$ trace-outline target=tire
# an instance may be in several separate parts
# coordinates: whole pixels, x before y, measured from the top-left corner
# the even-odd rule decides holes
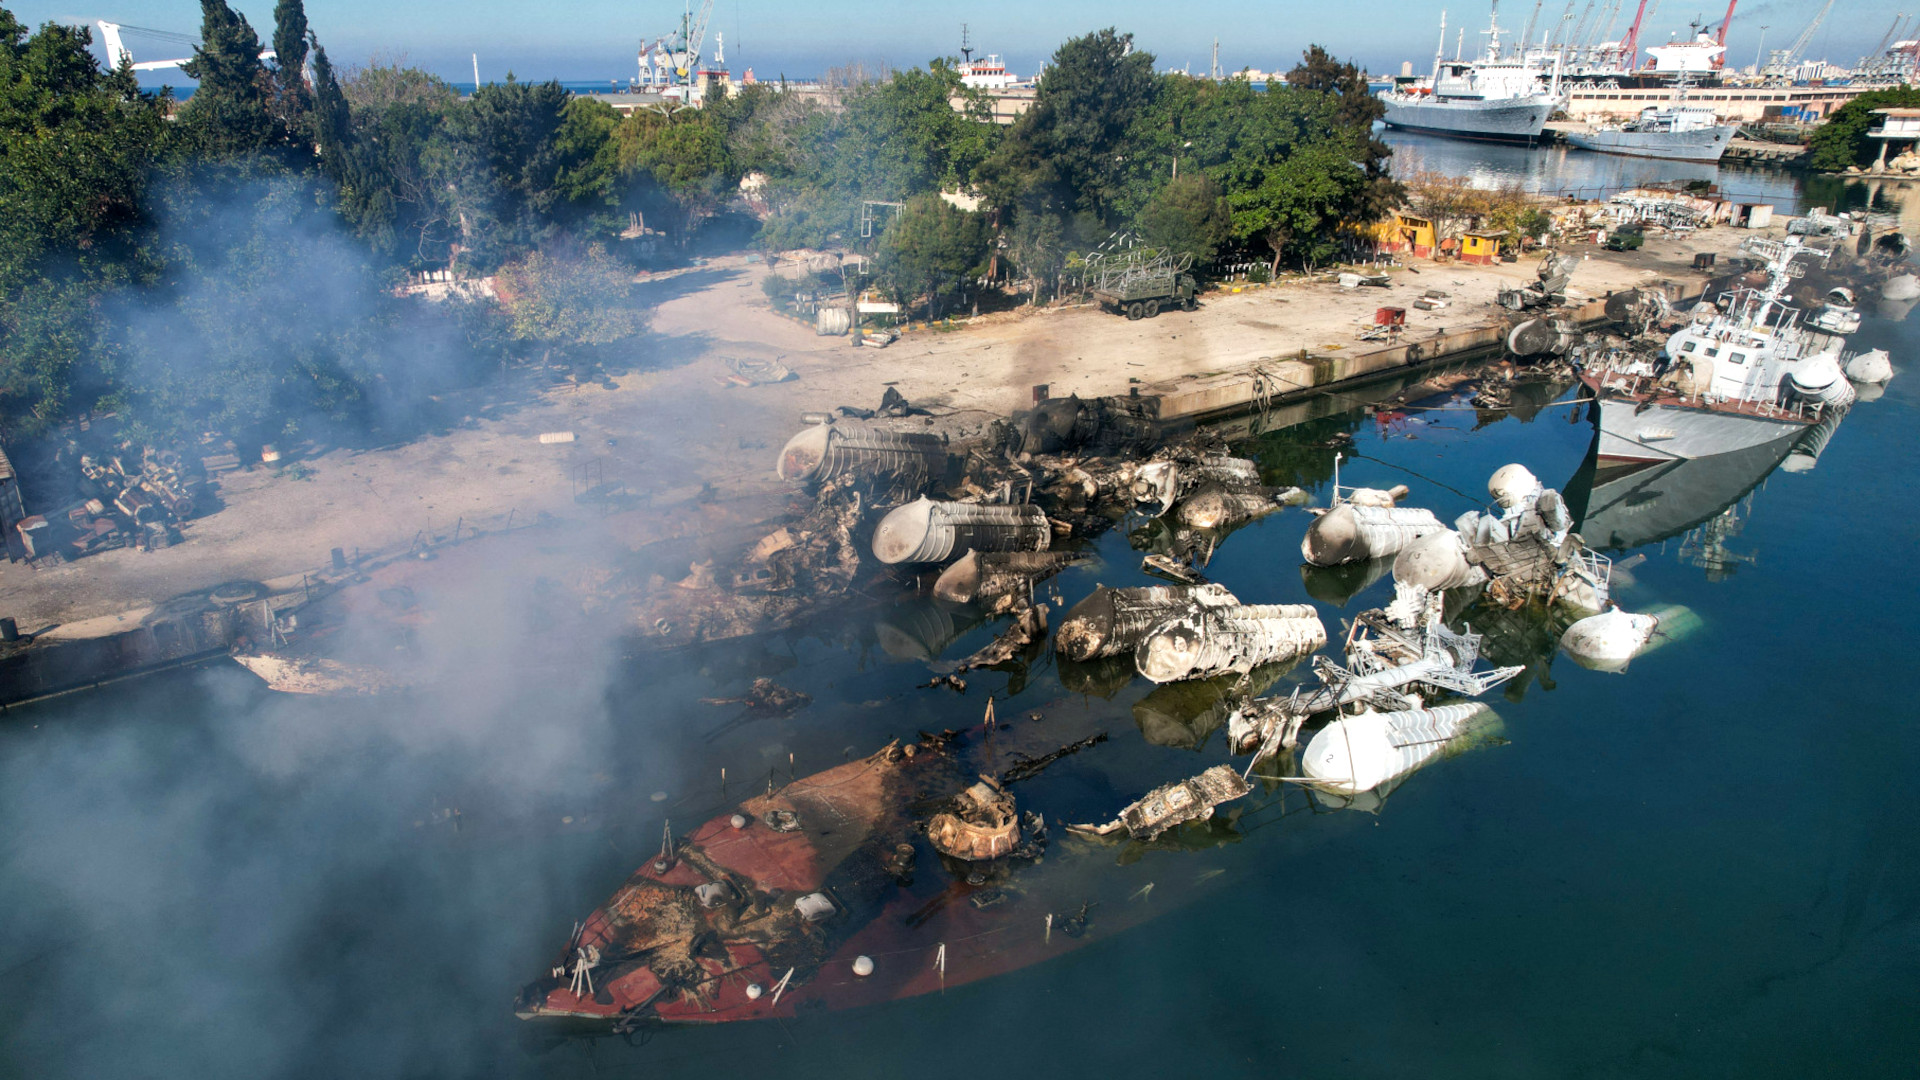
[[[1189,296],[1182,301],[1182,309],[1188,312],[1194,312],[1197,308],[1197,300],[1193,297]]]
[[[1126,316],[1129,321],[1137,321],[1143,317],[1143,305],[1137,301],[1127,306],[1126,311]]]
[[[1159,300],[1149,300],[1144,303],[1143,317],[1150,319],[1157,317],[1160,310]]]

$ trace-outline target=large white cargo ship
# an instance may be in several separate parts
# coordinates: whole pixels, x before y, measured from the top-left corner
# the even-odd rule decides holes
[[[1535,144],[1552,114],[1561,104],[1560,83],[1561,55],[1555,51],[1551,68],[1544,67],[1541,57],[1522,48],[1503,56],[1496,11],[1488,32],[1488,49],[1477,61],[1444,60],[1445,20],[1442,16],[1440,49],[1436,54],[1432,76],[1383,96],[1386,110],[1383,120],[1389,127],[1456,138]]]

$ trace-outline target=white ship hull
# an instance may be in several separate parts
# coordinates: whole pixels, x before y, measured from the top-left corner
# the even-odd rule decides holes
[[[1810,427],[1808,421],[1787,416],[1763,416],[1737,411],[1661,403],[1642,406],[1631,399],[1610,399],[1599,402],[1599,439],[1596,456],[1603,465],[1630,462],[1650,462],[1701,458],[1749,449],[1791,439]]]
[[[1537,140],[1557,103],[1545,94],[1528,97],[1477,101],[1471,100],[1410,101],[1385,98],[1384,123],[1390,127],[1443,136],[1476,140],[1533,143]]]
[[[1680,132],[1639,132],[1619,130],[1602,130],[1584,133],[1570,133],[1566,136],[1568,143],[1586,150],[1633,156],[1683,161],[1716,162],[1724,155],[1736,130],[1732,125],[1719,125],[1714,127]]]

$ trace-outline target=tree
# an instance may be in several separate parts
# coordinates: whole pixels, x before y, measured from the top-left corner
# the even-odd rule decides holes
[[[633,274],[596,243],[583,251],[534,251],[523,260],[502,268],[495,281],[510,316],[511,333],[514,339],[534,343],[543,349],[543,359],[551,359],[557,354],[577,367],[605,361],[614,347],[629,343],[647,329],[647,318],[632,299]]]
[[[1867,134],[1876,124],[1875,109],[1920,106],[1920,89],[1903,85],[1899,87],[1871,91],[1861,94],[1834,112],[1825,123],[1815,129],[1809,139],[1811,169],[1823,171],[1842,171],[1851,166],[1866,167],[1876,160],[1881,146]]]
[[[926,301],[932,316],[938,316],[942,300],[963,288],[967,281],[984,273],[989,241],[983,215],[958,209],[937,195],[923,195],[907,202],[884,230],[876,262],[876,275],[897,297],[906,302]]]
[[[309,46],[309,27],[302,0],[278,0],[274,11],[275,29],[273,37],[274,63],[274,86],[281,116],[291,125],[304,112],[308,97],[304,70]]]
[[[1034,106],[1017,121],[1009,138],[1016,156],[1045,160],[1058,187],[1056,194],[1067,209],[1088,211],[1110,221],[1122,189],[1130,150],[1128,136],[1137,115],[1148,105],[1154,93],[1153,54],[1132,49],[1132,37],[1109,28],[1068,41],[1057,50],[1039,85]]]
[[[723,207],[732,194],[733,186],[724,130],[707,118],[683,110],[671,116],[636,113],[621,123],[616,133],[616,158],[620,174],[630,179],[644,175],[670,198],[680,217],[675,238],[684,246],[700,223]]]
[[[1277,273],[1282,259],[1290,255],[1310,265],[1330,259],[1339,251],[1338,228],[1347,222],[1345,211],[1354,204],[1363,179],[1359,170],[1323,145],[1294,152],[1262,171],[1257,186],[1236,190],[1228,196],[1237,233],[1264,241],[1272,253],[1272,269]]]
[[[1162,188],[1141,214],[1138,223],[1141,233],[1150,243],[1190,257],[1196,264],[1209,262],[1228,239],[1232,228],[1232,219],[1227,202],[1216,184],[1203,173],[1190,172]]]
[[[423,152],[423,162],[433,182],[444,188],[449,218],[456,225],[462,250],[458,260],[474,269],[488,269],[520,255],[556,235],[555,211],[563,196],[558,186],[559,173],[567,163],[556,144],[571,96],[557,82],[521,83],[510,74],[505,82],[483,86],[447,114]]]
[[[203,155],[218,156],[256,152],[283,143],[285,131],[271,111],[269,90],[272,80],[260,58],[261,41],[244,16],[231,10],[223,0],[203,0],[202,42],[181,69],[199,84],[182,112],[183,128],[192,135]]]
[[[0,435],[37,433],[66,418],[74,408],[89,408],[105,386],[93,350],[99,295],[143,273],[138,247],[145,220],[143,205],[155,152],[164,135],[166,100],[140,92],[128,67],[103,72],[88,50],[92,40],[88,30],[49,23],[30,37],[10,13],[0,7]]]

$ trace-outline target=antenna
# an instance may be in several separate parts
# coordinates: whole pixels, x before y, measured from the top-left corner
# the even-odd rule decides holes
[[[968,24],[962,23],[962,44],[961,51],[963,58],[963,63],[970,63],[971,57],[971,51]]]

